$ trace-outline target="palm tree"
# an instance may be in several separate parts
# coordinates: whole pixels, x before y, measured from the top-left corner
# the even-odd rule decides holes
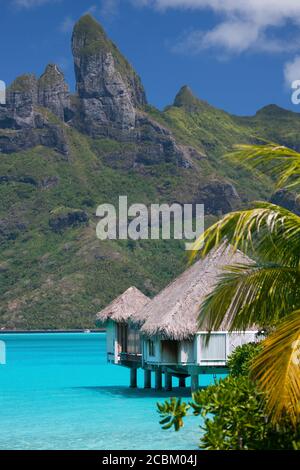
[[[231,266],[227,267],[214,291],[206,300],[200,312],[199,322],[208,321],[210,330],[218,329],[227,314],[230,319],[229,330],[244,330],[253,325],[271,329],[271,333],[263,343],[263,349],[253,364],[252,375],[267,396],[267,410],[275,424],[279,422],[287,414],[295,425],[300,419],[300,217],[284,208],[270,203],[258,202],[252,208],[231,213],[213,225],[196,242],[193,257],[198,253],[200,248],[203,255],[227,239],[235,250],[240,248],[257,261],[247,265]],[[300,154],[285,147],[273,145],[264,146],[242,146],[232,156],[234,160],[257,169],[262,168],[272,176],[277,176],[277,188],[296,189],[300,186]]]

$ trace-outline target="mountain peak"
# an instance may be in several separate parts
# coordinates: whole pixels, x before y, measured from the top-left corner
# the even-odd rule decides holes
[[[87,54],[88,55],[98,52],[99,50],[108,49],[110,48],[110,42],[104,30],[99,22],[89,14],[87,14],[82,17],[79,20],[74,26],[72,43],[73,45],[73,52],[83,55]],[[74,52],[74,47],[77,49]]]
[[[84,130],[94,136],[114,134],[118,132],[125,133],[131,132],[135,127],[136,121],[136,109],[141,108],[146,104],[146,96],[140,79],[132,67],[116,46],[108,37],[101,25],[90,15],[85,15],[75,25],[72,38],[72,47],[74,58],[77,91],[81,104],[81,114],[84,118]]]
[[[70,98],[69,87],[65,81],[64,74],[60,70],[56,64],[48,64],[44,72],[38,82],[38,101],[39,105],[49,109],[53,113],[63,120],[65,120],[66,110],[70,108]]]
[[[199,107],[200,101],[193,93],[190,87],[186,85],[183,85],[177,94],[174,101],[174,106],[177,107],[181,107],[185,108],[190,111],[194,110],[194,109]]]
[[[256,116],[259,117],[272,117],[288,115],[294,114],[293,112],[285,109],[275,104],[271,104],[265,106],[257,111]]]
[[[18,92],[22,93],[29,92],[34,88],[37,88],[37,80],[35,75],[33,74],[24,74],[22,75],[17,77],[10,86],[9,90],[13,92]]]
[[[39,80],[39,85],[41,86],[52,85],[58,82],[64,81],[64,75],[56,64],[49,63],[51,64],[48,64],[44,72],[41,76]]]
[[[76,27],[85,29],[91,32],[93,28],[97,29],[97,30],[101,29],[104,33],[104,31],[102,27],[98,21],[89,13],[85,13],[87,14],[82,15],[76,23],[75,25],[75,29]]]

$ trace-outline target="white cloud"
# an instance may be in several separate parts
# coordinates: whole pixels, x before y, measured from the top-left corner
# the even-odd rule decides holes
[[[68,33],[72,31],[75,23],[74,17],[73,19],[71,16],[67,16],[63,21],[60,26],[59,28],[61,32],[66,33]]]
[[[119,10],[120,1],[118,0],[102,0],[100,10],[100,15],[107,20],[111,20],[112,19],[118,14]]]
[[[97,11],[97,7],[96,5],[92,5],[85,11],[86,15],[87,13],[91,14],[95,14]]]
[[[299,80],[300,82],[300,56],[296,56],[293,61],[287,62],[285,65],[284,70],[284,74],[285,82],[288,87],[291,87],[291,85],[294,81]]]
[[[258,29],[253,27],[251,23],[242,23],[238,21],[232,20],[230,21],[221,23],[209,31],[195,30],[184,35],[175,46],[172,50],[179,52],[186,52],[196,54],[202,50],[212,48],[223,49],[227,52],[233,53],[239,53],[244,51],[254,44],[257,43],[260,35]]]
[[[43,5],[47,3],[61,1],[59,0],[13,0],[13,4],[17,6],[17,7],[24,8],[28,9]]]
[[[132,0],[133,4],[139,6],[149,6],[161,11],[169,9],[210,10],[217,14],[218,21],[215,27],[209,30],[196,30],[187,34],[180,43],[175,46],[176,50],[198,52],[202,49],[213,48],[221,49],[227,53],[239,53],[250,50],[261,50],[267,52],[274,52],[291,51],[300,47],[300,41],[298,37],[291,41],[286,40],[279,34],[282,27],[287,24],[293,24],[300,27],[300,0],[294,0],[170,0]],[[272,28],[272,35],[269,33]]]

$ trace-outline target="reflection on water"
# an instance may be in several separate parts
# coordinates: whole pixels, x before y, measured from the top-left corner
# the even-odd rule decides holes
[[[101,449],[105,450],[134,449],[156,450],[195,449],[199,440],[200,432],[200,420],[192,417],[188,420],[184,431],[176,434],[172,431],[162,431],[158,423],[159,419],[156,409],[156,403],[170,397],[169,392],[139,389],[135,390],[128,387],[129,373],[128,369],[106,364],[105,334],[80,334],[0,335],[0,340],[6,341],[7,349],[7,364],[0,367],[0,408],[1,412],[0,449]],[[189,390],[175,389],[171,395],[189,398]],[[143,374],[139,373],[138,386],[142,386]]]
[[[189,388],[183,389],[174,387],[172,392],[167,392],[163,390],[157,391],[153,389],[142,389],[144,388],[133,389],[126,387],[103,386],[101,387],[82,387],[86,390],[88,390],[93,393],[112,395],[117,396],[121,396],[125,398],[131,398],[136,399],[143,398],[154,398],[157,400],[163,400],[167,399],[171,396],[186,398],[187,401],[191,399],[191,394]]]

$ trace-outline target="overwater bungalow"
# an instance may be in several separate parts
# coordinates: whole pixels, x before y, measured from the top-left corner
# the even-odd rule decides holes
[[[136,369],[141,366],[142,358],[142,345],[140,328],[129,322],[130,318],[144,307],[149,301],[151,300],[135,287],[130,287],[97,315],[97,323],[106,327],[107,339],[107,362],[131,368],[131,385],[134,387],[136,383]]]
[[[106,322],[108,334],[108,359],[116,364],[125,365],[131,369],[131,387],[136,387],[136,373],[138,368],[143,368],[145,376],[145,388],[151,387],[151,373],[155,373],[155,389],[162,389],[162,376],[165,375],[165,389],[172,390],[172,377],[178,377],[180,386],[185,386],[185,379],[191,376],[191,384],[193,391],[199,387],[199,377],[203,374],[221,374],[227,372],[227,359],[234,348],[245,343],[256,341],[258,332],[256,328],[243,332],[228,332],[229,318],[225,319],[219,330],[211,332],[210,339],[207,343],[208,330],[204,323],[199,330],[198,321],[199,313],[202,303],[215,287],[225,266],[237,264],[249,264],[249,258],[239,251],[234,253],[230,246],[223,245],[205,258],[198,261],[168,286],[151,301],[136,289],[132,288],[116,300],[108,307],[98,315],[98,319]],[[127,332],[124,337],[120,332],[123,328]],[[123,355],[123,351],[131,351]],[[127,300],[123,301],[125,295]]]

